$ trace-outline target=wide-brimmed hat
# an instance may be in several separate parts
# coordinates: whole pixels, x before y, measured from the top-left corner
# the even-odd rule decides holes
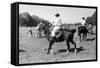
[[[60,14],[58,13],[56,13],[55,16],[60,16]]]

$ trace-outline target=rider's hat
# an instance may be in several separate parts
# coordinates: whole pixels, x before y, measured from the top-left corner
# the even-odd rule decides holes
[[[57,17],[61,15],[58,13],[56,13],[55,16],[57,16]]]
[[[82,17],[82,19],[85,19],[85,17]]]

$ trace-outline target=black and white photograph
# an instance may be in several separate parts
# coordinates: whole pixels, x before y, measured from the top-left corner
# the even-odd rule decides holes
[[[45,5],[23,4],[19,4],[19,15],[18,19],[19,25],[19,53],[19,64],[24,64],[47,63],[52,63],[52,62],[56,63],[63,62],[80,61],[91,60],[89,61],[95,60],[97,59],[96,52],[97,46],[96,41],[97,43],[97,12],[96,8],[85,7],[61,6]]]

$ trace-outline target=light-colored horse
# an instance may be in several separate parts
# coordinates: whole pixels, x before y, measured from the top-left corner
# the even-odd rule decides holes
[[[43,29],[42,31],[43,27],[42,29],[43,25],[43,23],[41,21],[36,28],[36,33],[37,31],[36,36],[37,38],[41,38],[42,36],[42,35]]]

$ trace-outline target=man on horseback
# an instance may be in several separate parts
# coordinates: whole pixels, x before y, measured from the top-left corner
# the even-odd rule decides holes
[[[56,31],[57,33],[58,31],[60,36],[61,31],[60,33],[59,31],[60,27],[61,29],[62,21],[60,17],[60,14],[58,13],[55,15],[56,19],[53,24],[54,26],[53,31],[52,29],[51,35],[52,37],[57,38]]]
[[[86,27],[86,21],[85,17],[82,17],[81,26],[82,27]]]
[[[82,29],[87,29],[86,25],[87,27],[87,25],[85,17],[82,17],[82,20],[80,21],[81,25],[78,27]]]
[[[82,17],[81,26],[78,27],[78,35],[80,38],[80,43],[82,40],[86,40],[87,34],[88,32],[87,25],[85,17]],[[82,35],[82,36],[81,37],[81,35]]]

